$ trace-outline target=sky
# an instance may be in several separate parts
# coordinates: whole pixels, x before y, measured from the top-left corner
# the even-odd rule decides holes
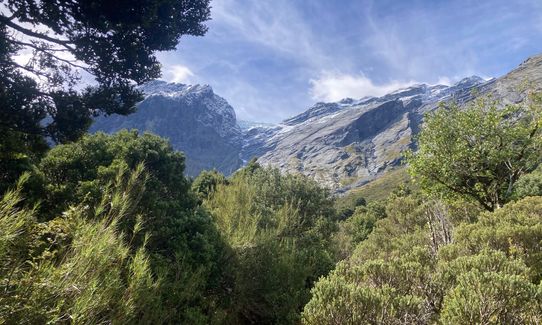
[[[238,119],[244,120],[275,123],[302,112],[318,101],[330,102],[350,97],[378,96],[415,83],[452,84],[467,76],[476,75],[486,78],[498,77],[516,67],[528,57],[542,52],[542,0],[417,0],[213,0],[208,32],[204,37],[183,36],[177,50],[158,54],[163,67],[163,80],[188,84],[208,84],[234,107]]]

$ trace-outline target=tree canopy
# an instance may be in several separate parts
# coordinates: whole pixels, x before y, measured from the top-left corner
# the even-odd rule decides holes
[[[36,220],[46,225],[62,224],[65,212],[74,206],[80,207],[79,217],[94,220],[109,199],[106,190],[111,184],[117,184],[119,170],[136,170],[138,165],[144,165],[145,174],[144,188],[137,190],[138,183],[132,184],[130,190],[137,193],[136,201],[127,206],[128,211],[116,223],[112,230],[130,239],[126,246],[134,250],[144,246],[150,269],[155,276],[160,276],[161,286],[153,293],[160,296],[162,313],[173,322],[190,321],[185,317],[202,314],[203,304],[198,302],[204,295],[211,300],[206,291],[217,286],[222,276],[218,264],[223,254],[223,244],[209,214],[199,207],[197,197],[190,189],[190,182],[184,175],[184,155],[173,150],[167,141],[155,135],[124,130],[112,136],[101,133],[83,136],[79,141],[54,147],[44,157],[29,176],[24,192],[27,204],[34,202],[40,203],[33,213]],[[66,236],[71,239],[73,234],[68,229],[62,237],[51,225],[49,230],[42,235],[56,241]],[[199,305],[191,311],[182,310],[176,311],[177,307],[191,304]],[[189,285],[191,289],[185,292],[183,287]],[[69,245],[70,240],[57,246]]]
[[[418,137],[418,151],[409,155],[410,171],[424,189],[449,196],[461,196],[474,200],[490,211],[502,206],[512,198],[514,185],[521,176],[535,169],[540,162],[542,147],[542,96],[534,93],[526,104],[509,105],[505,107],[499,107],[498,103],[486,98],[482,98],[465,108],[454,105],[442,108],[426,116],[424,125]]]
[[[8,0],[3,2],[0,15],[0,130],[3,136],[0,142],[2,151],[0,177],[8,182],[13,182],[19,174],[14,171],[24,168],[25,161],[31,160],[44,151],[46,139],[59,143],[72,141],[80,137],[90,125],[92,116],[103,114],[127,114],[134,111],[136,103],[143,98],[134,86],[160,76],[160,65],[155,56],[156,51],[173,50],[183,35],[203,35],[208,28],[203,23],[210,18],[209,0],[140,0],[108,1]],[[82,76],[91,82],[81,83]],[[4,166],[17,166],[9,171]]]
[[[301,175],[283,175],[276,169],[262,167],[253,160],[249,165],[235,174],[228,182],[214,182],[215,188],[204,201],[203,205],[211,214],[221,234],[231,249],[227,257],[232,263],[228,272],[231,278],[230,312],[227,319],[230,324],[291,324],[299,321],[299,311],[309,298],[309,291],[315,281],[331,269],[334,261],[331,243],[331,235],[335,228],[333,202],[326,190],[320,187],[313,181]],[[203,179],[207,179],[209,174],[205,173]]]

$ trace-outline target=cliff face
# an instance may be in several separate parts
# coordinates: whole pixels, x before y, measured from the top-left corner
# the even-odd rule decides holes
[[[400,163],[401,153],[412,145],[412,134],[416,133],[422,116],[420,109],[424,106],[452,95],[451,87],[441,86],[416,85],[407,89],[403,89],[379,98],[366,98],[359,100],[346,99],[336,103],[319,103],[304,113],[287,120],[274,128],[255,128],[246,133],[242,156],[245,160],[252,156],[259,156],[258,161],[263,164],[276,166],[287,172],[298,172],[308,175],[323,184],[336,190],[343,191],[371,180]],[[480,84],[475,78],[476,82],[468,83],[462,89]]]
[[[216,169],[225,174],[230,174],[241,166],[242,162],[239,157],[242,141],[242,135],[241,130],[237,124],[234,110],[223,98],[215,94],[210,86],[174,84],[161,81],[153,81],[141,87],[146,97],[138,106],[137,111],[129,116],[121,116],[117,115],[97,118],[90,131],[102,131],[110,133],[123,129],[137,129],[143,131],[148,131],[168,139],[174,148],[184,152],[186,156],[186,175],[194,176],[204,169]]]
[[[362,185],[401,165],[402,151],[413,147],[413,136],[418,132],[425,113],[438,108],[439,102],[453,101],[465,106],[477,96],[488,95],[504,104],[521,102],[525,97],[528,89],[542,89],[542,56],[536,56],[527,60],[516,69],[501,78],[486,81],[476,76],[466,78],[451,86],[422,84],[399,90],[378,98],[364,98],[359,100],[345,99],[335,103],[318,103],[303,113],[286,120],[276,126],[253,128],[244,133],[244,143],[241,155],[244,161],[256,155],[260,163],[275,166],[286,172],[305,174],[340,193]]]

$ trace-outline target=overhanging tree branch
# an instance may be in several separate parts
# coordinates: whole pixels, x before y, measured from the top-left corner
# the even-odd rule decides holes
[[[73,44],[73,42],[68,40],[57,39],[49,36],[45,34],[36,32],[32,30],[23,27],[17,24],[12,21],[7,17],[0,15],[0,22],[11,28],[28,36],[40,39],[62,46],[71,51],[76,50],[69,44]]]
[[[62,52],[68,52],[69,50],[65,48],[56,48],[44,47],[40,47],[39,45],[32,43],[30,43],[13,39],[14,38],[9,38],[9,41],[19,45],[24,46],[30,47],[37,50],[43,51]]]

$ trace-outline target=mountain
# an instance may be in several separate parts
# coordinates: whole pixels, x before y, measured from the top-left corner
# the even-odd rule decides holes
[[[244,132],[244,142],[240,157],[245,161],[256,155],[261,164],[275,166],[286,172],[305,174],[340,193],[367,183],[396,168],[401,165],[402,152],[413,147],[413,137],[419,130],[424,114],[437,108],[441,101],[454,101],[461,105],[465,105],[477,96],[488,95],[504,103],[517,103],[526,97],[526,83],[539,88],[542,84],[542,56],[536,56],[527,60],[516,69],[501,78],[488,80],[475,76],[463,79],[452,86],[420,84],[398,90],[381,97],[368,97],[357,100],[348,98],[335,103],[318,103],[301,114],[288,119],[273,127],[256,127]]]
[[[325,185],[339,191],[358,186],[377,177],[400,163],[401,153],[412,145],[412,135],[417,132],[426,106],[478,85],[477,78],[471,78],[473,82],[464,82],[464,86],[457,84],[451,87],[441,85],[431,86],[422,84],[399,90],[381,97],[364,98],[359,100],[348,99],[333,103],[318,103],[303,113],[286,120],[274,128],[258,128],[246,133],[242,156],[245,161],[251,156],[258,156],[260,164],[278,166],[283,171],[294,173],[300,172],[313,178]]]
[[[454,101],[464,106],[479,95],[489,95],[505,104],[518,102],[525,98],[527,88],[542,86],[542,54],[526,60],[520,66],[501,78],[486,80],[476,76],[465,78],[451,86],[419,84],[392,92],[380,97],[348,98],[332,103],[317,103],[302,113],[285,120],[277,125],[236,120],[234,109],[208,85],[188,85],[155,81],[148,83],[141,87],[146,97],[138,106],[137,112],[128,116],[114,116],[98,118],[90,131],[114,132],[123,128],[149,131],[169,139],[175,149],[185,152],[187,159],[187,174],[193,176],[205,169],[216,169],[228,175],[255,156],[261,164],[275,166],[285,172],[305,174],[339,193],[361,186],[400,166],[404,150],[413,148],[413,137],[419,130],[424,114],[437,108],[440,102]]]
[[[202,170],[216,169],[225,174],[229,174],[238,169],[242,164],[239,156],[242,144],[242,133],[240,128],[237,124],[235,112],[225,99],[215,94],[209,85],[188,85],[158,81],[152,81],[140,87],[145,95],[145,99],[139,103],[136,112],[127,116],[116,115],[97,118],[91,128],[91,132],[102,131],[110,133],[126,128],[148,131],[169,139],[175,149],[182,151],[186,154],[186,173],[191,176],[195,176]]]
[[[246,132],[254,128],[262,128],[273,127],[274,125],[275,124],[260,122],[249,121],[243,120],[238,120],[237,123],[243,132]]]

